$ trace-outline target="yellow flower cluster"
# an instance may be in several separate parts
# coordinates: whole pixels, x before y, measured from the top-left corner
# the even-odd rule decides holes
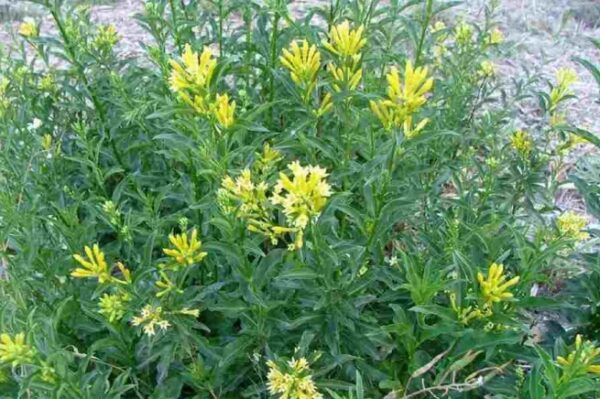
[[[317,388],[311,376],[308,361],[304,358],[297,359],[293,358],[287,364],[287,369],[282,371],[276,363],[270,360],[267,363],[269,370],[267,377],[268,381],[267,387],[271,395],[278,395],[279,399],[322,399],[322,394],[318,392]]]
[[[481,293],[484,299],[485,303],[489,305],[495,303],[511,299],[513,295],[509,290],[509,288],[515,285],[519,282],[520,278],[516,276],[506,282],[507,277],[504,273],[504,267],[500,264],[493,263],[489,268],[487,279],[480,271],[477,275],[477,278],[480,285]]]
[[[165,319],[164,320],[162,307],[159,306],[145,305],[140,314],[140,316],[137,316],[132,319],[132,324],[135,326],[143,326],[144,333],[148,336],[152,336],[156,334],[156,329],[157,327],[164,331],[168,329],[171,325],[170,322]]]
[[[433,79],[428,77],[428,70],[424,67],[420,67],[414,68],[411,61],[407,61],[404,73],[404,82],[401,81],[397,67],[392,67],[387,75],[388,88],[387,93],[387,99],[375,101],[370,101],[370,108],[380,121],[386,130],[390,130],[394,127],[403,127],[405,136],[410,139],[417,136],[428,122],[428,118],[419,122],[416,127],[413,127],[413,115],[427,102],[426,95],[433,87]]]
[[[573,211],[567,211],[559,216],[557,219],[556,224],[559,231],[560,235],[564,238],[576,241],[583,241],[589,238],[589,234],[583,230],[587,227],[587,220],[584,216],[579,215]]]
[[[115,266],[121,274],[122,278],[118,278],[113,275],[114,268],[109,268],[104,254],[98,244],[94,244],[91,248],[86,245],[84,249],[86,257],[78,254],[73,255],[74,259],[82,266],[77,268],[71,272],[71,276],[77,278],[96,278],[100,284],[114,284],[113,289],[118,292],[115,294],[105,294],[100,298],[99,305],[99,312],[107,318],[111,323],[121,320],[125,313],[127,304],[130,298],[129,294],[122,287],[132,284],[131,272],[122,262],[116,262]]]
[[[107,318],[110,323],[112,323],[120,320],[124,317],[130,297],[128,293],[120,293],[118,294],[104,294],[101,298],[99,304],[100,310],[99,312]]]
[[[318,166],[312,166],[302,167],[298,161],[296,161],[287,166],[292,173],[292,180],[284,172],[281,172],[270,201],[276,205],[281,205],[286,216],[289,224],[302,229],[306,227],[310,219],[319,215],[327,200],[331,193],[331,188],[325,179],[327,176],[326,170]]]
[[[33,19],[29,18],[25,18],[23,22],[19,25],[18,33],[22,36],[26,38],[35,38],[39,36],[39,31],[38,27],[36,23]]]
[[[73,255],[73,258],[82,266],[72,271],[71,276],[78,278],[97,278],[100,284],[109,283],[127,284],[131,283],[131,275],[129,270],[121,263],[117,261],[116,266],[122,274],[123,278],[122,280],[117,278],[112,275],[112,269],[109,269],[104,255],[98,244],[94,244],[92,248],[85,246],[84,249],[87,259],[81,255],[77,254]]]
[[[172,91],[178,94],[179,98],[189,105],[201,115],[207,117],[213,118],[220,127],[227,128],[231,127],[235,121],[234,117],[235,113],[236,105],[235,101],[229,99],[227,94],[217,94],[214,96],[211,89],[211,83],[217,63],[210,48],[205,47],[200,55],[192,50],[190,45],[186,44],[184,50],[181,63],[174,60],[170,60],[170,64],[172,68],[170,79],[169,79]]]
[[[0,76],[0,117],[4,116],[5,113],[9,108],[10,110],[11,100],[8,95],[9,80],[2,76]]]
[[[257,184],[253,181],[251,171],[247,168],[235,180],[228,176],[223,179],[221,188],[217,193],[221,209],[228,214],[234,214],[247,222],[249,231],[261,233],[270,239],[274,246],[278,241],[279,237],[289,233],[296,233],[295,242],[291,247],[295,249],[303,247],[303,233],[311,218],[317,218],[331,193],[331,187],[326,181],[327,174],[325,169],[315,166],[302,166],[296,161],[287,166],[292,172],[292,178],[281,172],[278,180],[269,197],[269,185],[263,181]],[[271,205],[280,205],[286,217],[288,226],[280,226],[272,223],[273,216]]]
[[[321,57],[320,53],[315,45],[311,45],[305,40],[299,41],[295,41],[291,44],[289,49],[284,49],[283,54],[280,58],[282,65],[288,69],[292,79],[303,91],[303,101],[307,103],[317,83],[317,75],[320,69],[321,63]]]
[[[586,341],[584,342],[581,335],[577,335],[575,342],[575,349],[567,355],[567,357],[558,356],[556,360],[561,367],[573,377],[584,375],[588,373],[596,374],[600,374],[600,364],[593,364],[600,361],[600,347],[596,347],[591,341]]]
[[[491,78],[495,76],[496,74],[496,66],[491,62],[487,60],[486,60],[482,62],[481,62],[480,66],[479,75],[484,78]]]
[[[497,28],[494,28],[488,35],[486,39],[486,43],[490,45],[496,45],[501,44],[504,40],[504,36],[501,30]]]
[[[473,27],[469,24],[463,21],[456,25],[454,31],[454,36],[456,43],[463,46],[467,45],[471,41],[473,34]]]
[[[572,69],[568,68],[562,68],[557,71],[556,77],[557,83],[555,87],[551,90],[550,97],[550,110],[551,114],[554,114],[557,108],[558,104],[562,101],[567,97],[573,94],[571,88],[572,84],[577,81],[577,76],[576,72]]]
[[[476,320],[483,319],[489,317],[493,314],[491,307],[487,305],[481,307],[477,305],[473,306],[471,305],[465,308],[460,307],[457,303],[455,293],[450,293],[449,297],[452,309],[456,314],[460,322],[466,325],[471,321]]]
[[[358,86],[362,77],[363,71],[361,65],[362,55],[360,51],[366,45],[367,41],[365,37],[363,37],[364,29],[362,25],[355,29],[351,28],[349,21],[345,21],[332,27],[328,39],[322,42],[324,48],[337,57],[337,63],[333,62],[329,63],[327,68],[331,75],[333,81],[332,86],[336,92],[340,92],[344,90],[355,90]]]
[[[14,338],[7,334],[0,334],[0,363],[9,363],[14,367],[20,365],[30,364],[33,363],[36,355],[36,350],[25,342],[25,333],[19,333],[14,336]]]
[[[93,46],[97,49],[103,51],[108,51],[112,49],[116,44],[120,40],[115,27],[112,23],[108,25],[100,25],[98,28],[98,32],[94,40]]]
[[[511,144],[513,148],[523,156],[527,156],[531,151],[533,147],[533,141],[531,137],[528,132],[521,130],[517,130],[511,137]]]
[[[206,257],[207,253],[202,251],[202,242],[198,238],[198,234],[196,229],[193,229],[189,237],[187,232],[183,232],[179,234],[170,234],[168,238],[174,248],[164,248],[163,253],[174,260],[176,264],[171,267],[176,270],[182,267],[186,267],[202,261]]]

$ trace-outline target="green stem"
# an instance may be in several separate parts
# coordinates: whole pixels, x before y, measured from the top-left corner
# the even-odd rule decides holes
[[[433,4],[433,0],[426,0],[426,8],[425,17],[423,21],[420,39],[418,45],[417,49],[415,53],[415,67],[419,66],[419,63],[422,53],[424,41],[428,26],[432,17]]]
[[[177,46],[180,53],[181,53],[182,49],[181,41],[178,33],[177,26],[176,9],[174,0],[169,0],[169,2],[171,10],[172,30],[175,42]]]
[[[70,39],[55,8],[52,8],[50,11],[59,31],[64,43],[67,54],[70,58],[71,63],[75,66],[79,76],[83,83],[85,88],[89,95],[102,124],[102,129],[106,134],[114,155],[119,165],[126,170],[121,155],[117,147],[108,130],[106,130],[106,115],[104,109],[90,83],[86,75],[82,64],[78,61]]]
[[[269,101],[271,104],[274,100],[275,82],[275,70],[277,59],[277,53],[278,27],[279,22],[280,18],[279,10],[275,10],[274,12],[272,24],[271,49],[270,60],[271,73],[270,73],[269,96]],[[272,122],[273,114],[273,107],[269,107],[269,118]]]
[[[224,17],[223,12],[223,0],[219,0],[218,5],[219,18],[218,25],[218,35],[219,53],[219,57],[222,58],[223,56],[223,21]]]

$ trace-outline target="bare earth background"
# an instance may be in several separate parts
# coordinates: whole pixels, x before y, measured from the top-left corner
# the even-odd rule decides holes
[[[569,103],[568,119],[573,124],[600,135],[600,90],[590,73],[571,59],[578,56],[600,65],[600,53],[590,42],[590,38],[600,39],[600,0],[500,0],[496,19],[507,40],[510,56],[498,61],[501,78],[510,79],[515,76],[524,76],[525,72],[538,73],[549,79],[553,79],[556,70],[562,67],[569,67],[578,71],[579,81],[573,86],[579,100]],[[113,23],[122,38],[117,51],[129,55],[141,54],[140,42],[152,40],[137,24],[133,16],[142,10],[143,0],[94,0],[94,3],[107,3],[91,6],[91,14],[98,23]],[[18,20],[26,16],[43,18],[42,30],[50,29],[51,23],[35,7],[22,0],[0,0],[0,20],[5,19],[0,24],[0,45],[9,43],[14,40]],[[449,21],[459,18],[479,22],[484,20],[484,6],[491,0],[466,0],[463,4],[444,14],[443,18]],[[566,188],[557,199],[557,205],[561,208],[576,209],[585,214],[585,208],[576,191]],[[294,0],[291,5],[293,12],[299,15],[310,5],[326,4],[329,0]],[[571,166],[581,157],[598,157],[598,150],[590,144],[575,151],[571,160]],[[522,108],[522,118],[525,124],[529,115],[533,117],[536,111],[535,104]]]

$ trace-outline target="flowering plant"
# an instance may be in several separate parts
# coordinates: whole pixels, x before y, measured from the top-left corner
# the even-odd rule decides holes
[[[598,146],[597,136],[568,123],[569,103],[576,94],[574,70],[561,68],[546,89],[503,76],[496,60],[507,54],[490,5],[482,21],[454,20],[446,9],[454,2],[350,0],[312,7],[296,18],[285,0],[254,2],[235,0],[193,1],[147,0],[136,19],[149,35],[134,58],[121,54],[119,26],[95,26],[86,8],[69,9],[62,0],[37,0],[49,18],[23,21],[17,36],[22,52],[0,57],[0,398],[278,398],[282,399],[359,398],[594,398],[598,391],[599,354],[596,318],[597,232],[583,210],[598,216],[597,174],[566,176],[564,167],[576,146]],[[563,209],[554,201],[567,179],[574,181],[584,200],[580,209]],[[516,119],[517,111],[531,97],[539,100],[531,120]],[[590,316],[556,326],[576,306]],[[577,281],[587,284],[587,290],[571,288]]]

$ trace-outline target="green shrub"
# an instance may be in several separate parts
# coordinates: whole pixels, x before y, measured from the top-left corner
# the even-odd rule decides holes
[[[575,73],[567,68],[540,90],[539,79],[500,76],[493,59],[508,56],[490,10],[479,24],[447,18],[453,2],[338,0],[293,17],[286,2],[148,0],[137,19],[150,35],[141,57],[118,56],[119,28],[93,25],[85,8],[69,9],[58,1],[39,1],[55,24],[53,28],[27,20],[20,28],[22,43],[2,55],[0,89],[0,257],[3,266],[0,287],[0,398],[321,398],[594,398],[599,389],[600,350],[581,336],[594,321],[546,323],[548,319],[595,306],[593,289],[559,290],[565,281],[586,281],[598,264],[596,232],[579,213],[557,208],[554,199],[567,181],[562,173],[569,151],[577,145],[599,145],[595,135],[566,123]],[[587,202],[598,191],[592,177],[579,174],[574,181]],[[537,99],[539,112],[521,123],[520,104]]]

